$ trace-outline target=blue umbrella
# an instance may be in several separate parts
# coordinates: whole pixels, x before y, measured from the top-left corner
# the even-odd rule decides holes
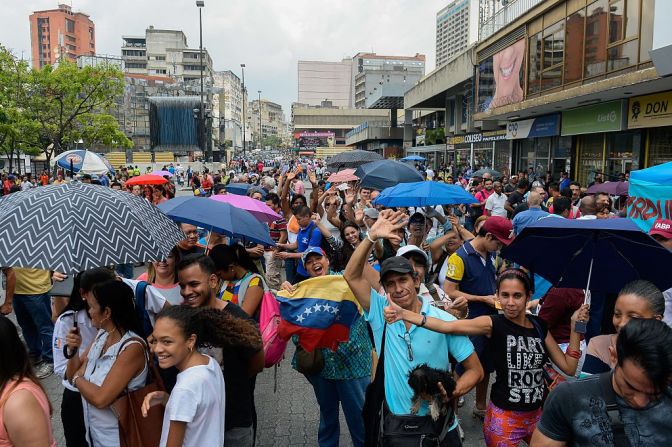
[[[362,165],[358,167],[354,174],[359,177],[361,186],[381,190],[402,183],[420,182],[424,180],[421,174],[412,167],[402,162],[390,160],[379,160]]]
[[[618,292],[624,285],[633,280],[642,279],[650,281],[663,291],[672,287],[672,276],[664,266],[672,265],[672,251],[669,251],[645,233],[632,220],[619,218],[615,219],[575,220],[549,217],[528,225],[516,239],[501,252],[504,258],[520,264],[550,281],[557,287],[574,288],[605,292]]]
[[[259,221],[249,212],[236,208],[227,203],[190,196],[175,197],[157,206],[161,211],[174,221],[199,226],[231,237],[235,237],[270,246],[275,244],[270,237],[268,227]]]
[[[421,181],[423,182],[406,183],[402,183],[384,190],[373,202],[376,205],[380,205],[388,207],[408,207],[466,204],[478,203],[477,200],[460,186],[430,181]]]
[[[400,161],[422,161],[426,160],[425,158],[417,155],[412,155],[404,158],[400,159]]]
[[[113,173],[115,172],[108,160],[102,156],[90,151],[81,149],[82,150],[70,150],[62,153],[55,157],[54,161],[56,165],[64,169],[68,170],[72,169],[73,173],[92,174],[102,175],[109,172]]]
[[[227,192],[232,194],[239,195],[247,195],[248,190],[253,186],[253,185],[246,183],[231,183],[225,186]]]

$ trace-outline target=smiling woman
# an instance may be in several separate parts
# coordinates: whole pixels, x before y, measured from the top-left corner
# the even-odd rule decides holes
[[[512,45],[497,53],[493,57],[493,73],[496,86],[494,95],[490,104],[489,108],[499,107],[521,101],[523,98],[523,90],[521,84],[521,69],[525,54],[525,47],[526,43],[525,39],[521,39]]]

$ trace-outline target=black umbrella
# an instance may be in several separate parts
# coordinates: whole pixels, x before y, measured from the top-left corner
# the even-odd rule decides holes
[[[483,168],[476,171],[472,174],[472,177],[483,177],[485,173],[491,174],[491,175],[493,179],[497,179],[502,177],[502,175],[500,172],[493,169],[487,168]]]
[[[424,180],[421,174],[414,168],[402,162],[391,160],[379,160],[362,165],[355,171],[355,175],[360,178],[360,185],[363,187],[368,187],[380,190],[394,186],[400,183],[406,183],[419,182]]]
[[[0,265],[38,268],[58,271],[68,274],[106,265],[158,260],[166,257],[174,246],[184,237],[178,226],[148,201],[127,192],[113,190],[104,186],[80,183],[70,183],[62,185],[51,185],[11,194],[0,199]]]
[[[343,152],[332,157],[328,160],[327,165],[329,169],[337,171],[348,168],[357,168],[362,165],[373,161],[382,160],[383,158],[379,153],[362,150],[350,150],[352,151]]]

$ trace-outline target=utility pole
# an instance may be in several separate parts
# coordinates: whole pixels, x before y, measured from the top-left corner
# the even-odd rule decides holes
[[[258,89],[258,102],[259,122],[259,148],[261,149],[263,148],[262,137],[262,113],[261,96],[260,96],[262,91]]]
[[[208,144],[206,140],[205,108],[204,103],[204,65],[203,48],[202,25],[202,9],[204,6],[204,0],[197,0],[196,5],[199,10],[199,44],[200,66],[200,98],[199,121],[199,134],[201,142],[201,148],[206,162],[210,161],[210,155],[208,152]]]
[[[242,72],[242,88],[243,112],[242,119],[243,141],[243,156],[245,156],[246,144],[246,96],[244,70],[246,66],[244,63],[240,64]]]

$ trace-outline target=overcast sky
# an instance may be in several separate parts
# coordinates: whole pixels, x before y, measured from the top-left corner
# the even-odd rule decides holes
[[[245,77],[249,92],[255,97],[257,90],[262,90],[262,97],[281,104],[288,118],[290,104],[297,99],[297,60],[337,61],[361,51],[371,51],[385,55],[412,55],[423,52],[427,57],[427,73],[433,69],[435,61],[435,13],[447,4],[449,0],[206,0],[203,15],[203,44],[210,52],[216,70],[233,69],[240,77],[240,63],[246,63]],[[186,33],[189,47],[198,48],[198,12],[194,0],[73,0],[72,8],[89,14],[96,26],[96,49],[99,54],[120,55],[121,35],[144,35],[145,28],[181,29]],[[35,10],[57,8],[58,0],[4,0],[13,6],[3,8],[3,25],[0,29],[0,43],[14,51],[19,57],[24,50],[26,58],[30,57],[29,15]]]

